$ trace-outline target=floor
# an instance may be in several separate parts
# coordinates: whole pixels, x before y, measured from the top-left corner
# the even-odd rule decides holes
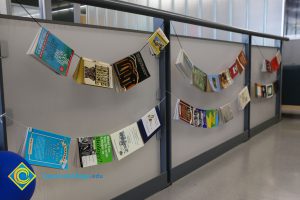
[[[281,122],[258,135],[254,137],[249,141],[239,146],[176,182],[170,187],[148,198],[148,200],[300,200],[300,119],[284,118]]]

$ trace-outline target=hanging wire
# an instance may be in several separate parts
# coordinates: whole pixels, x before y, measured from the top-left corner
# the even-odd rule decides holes
[[[7,116],[7,115],[8,114],[4,113],[0,115],[0,119],[2,124],[2,118],[5,117],[15,122],[20,126],[25,127],[27,129],[30,127],[21,122],[12,118],[12,117]],[[178,99],[182,99],[178,97],[178,96],[167,90],[166,89],[166,93],[170,94],[170,96],[178,100]],[[226,105],[229,104],[231,105],[236,101],[237,97],[236,95],[234,98],[225,104],[222,105]],[[162,98],[154,107],[158,106],[166,100],[166,96]],[[71,141],[73,141],[77,140],[77,138],[71,138]],[[217,110],[221,107],[223,106],[219,106],[217,109],[213,108],[216,110]],[[206,108],[206,109],[203,110],[214,110],[212,109],[211,109]],[[83,136],[86,137],[90,137],[88,136]],[[116,131],[112,131],[110,132],[114,132]]]
[[[16,1],[24,10],[30,17],[35,23],[36,21],[36,25],[37,24],[42,28],[44,27],[39,23],[37,19],[33,17],[30,13],[24,6],[24,5],[19,2],[19,0],[16,0]],[[78,58],[82,57],[80,56],[74,51],[74,55],[78,57]]]
[[[37,19],[32,16],[29,12],[23,5],[23,4],[20,3],[19,0],[16,0],[16,1],[24,10],[33,20],[34,21],[41,27],[43,27],[37,20]]]
[[[13,121],[18,125],[27,129],[32,126],[28,126],[23,123],[22,122],[15,119],[11,117],[10,117],[5,113],[4,113],[0,115],[0,119],[2,124],[2,118],[4,117],[8,118],[8,119]],[[171,96],[172,97],[176,99],[182,99],[178,97],[178,96],[167,90],[166,89],[166,93],[170,94]],[[154,107],[156,106],[160,106],[160,104],[164,102],[166,100],[166,96],[162,98]],[[232,100],[225,104],[224,105],[228,104],[232,104],[232,103],[237,100],[236,99],[237,97],[235,96]],[[72,138],[71,141],[76,140],[76,138]],[[86,137],[88,136],[83,136]]]
[[[176,30],[174,25],[173,24],[171,20],[170,24],[171,23],[172,28],[174,31],[176,37],[181,49],[183,49],[183,45],[182,45]],[[244,46],[242,47],[241,48],[239,52],[244,51]],[[236,59],[235,57],[234,61],[234,63]],[[216,73],[214,74],[219,74],[217,73]]]
[[[32,126],[28,126],[23,123],[22,122],[15,119],[11,117],[10,117],[5,113],[4,113],[0,115],[0,123],[3,123],[2,118],[5,117],[10,120],[14,122],[18,125],[27,129]],[[166,97],[163,98],[153,107],[160,106],[160,104],[166,100]],[[76,140],[76,138],[72,138],[71,140]]]
[[[179,37],[173,24],[172,21],[170,21],[171,25],[177,39],[181,49],[183,49],[183,47],[180,41]]]
[[[166,97],[163,98],[153,107],[160,106],[160,104],[164,102],[166,99]],[[108,132],[112,133],[118,131],[116,130],[113,130],[109,131],[105,131]],[[73,138],[70,140],[77,140],[77,138]],[[90,137],[88,136],[82,136],[85,137]]]
[[[17,120],[12,118],[13,117],[10,117],[5,113],[1,114],[0,116],[1,120],[0,118],[1,122],[2,123],[3,123],[2,118],[4,117],[14,122],[20,126],[26,128],[26,130],[29,126],[26,125],[20,121]]]
[[[44,27],[39,23],[37,19],[33,17],[30,13],[23,5],[23,4],[20,3],[19,0],[16,0],[16,1],[24,10],[30,17],[33,21],[37,23],[42,29]],[[148,40],[146,43],[139,51],[140,53],[148,44]],[[74,55],[79,58],[81,58],[80,54],[79,56],[74,50]],[[158,27],[163,27],[161,26],[165,23],[163,21],[162,24]]]
[[[235,97],[230,100],[230,101],[226,103],[221,106],[217,107],[219,108],[222,107],[222,106],[227,104],[231,104],[235,102],[237,97],[235,95]],[[169,94],[172,96],[174,97],[172,98],[179,99],[183,99],[181,98],[180,98],[172,93],[168,91],[165,92]],[[203,109],[206,110],[210,110],[210,108],[205,108],[207,109]]]
[[[267,60],[265,56],[263,54],[260,47],[259,46],[257,42],[256,44],[255,38],[252,38],[254,43],[256,46],[255,46],[259,51],[260,54],[264,60]]]

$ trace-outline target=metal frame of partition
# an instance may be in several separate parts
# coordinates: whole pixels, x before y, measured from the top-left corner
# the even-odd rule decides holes
[[[244,132],[213,148],[192,159],[185,162],[176,167],[172,168],[172,142],[171,138],[172,134],[171,125],[171,94],[167,91],[171,91],[171,63],[170,56],[171,54],[170,43],[161,54],[159,62],[160,99],[167,98],[161,105],[162,122],[163,126],[160,132],[160,175],[114,198],[115,199],[143,199],[167,187],[177,180],[228,151],[238,145],[246,141],[251,137],[279,121],[281,117],[281,78],[282,72],[278,71],[277,78],[280,82],[280,87],[276,99],[276,116],[271,119],[250,130],[250,104],[247,105],[244,111]],[[255,36],[272,39],[280,41],[280,50],[282,50],[282,42],[289,40],[288,38],[274,35],[261,33],[238,28],[183,15],[148,7],[120,1],[108,0],[66,0],[70,2],[88,5],[120,11],[148,16],[161,19],[163,22],[163,28],[167,37],[170,38],[170,21],[174,21],[232,32],[243,34],[246,55],[249,61],[245,71],[245,81],[244,85],[250,87],[251,83],[251,55],[252,37]],[[7,140],[5,118],[0,126],[0,150],[7,150]],[[0,56],[0,112],[5,113],[3,78],[1,60]],[[50,21],[40,20],[42,22],[48,22]],[[15,18],[9,16],[6,18]]]

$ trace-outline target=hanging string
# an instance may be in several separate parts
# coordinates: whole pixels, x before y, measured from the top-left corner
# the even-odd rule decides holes
[[[160,106],[160,104],[164,102],[166,99],[166,97],[162,98],[159,102],[160,103],[158,103],[153,107]],[[105,131],[108,132],[113,133],[117,131],[118,130],[113,130],[109,131]],[[71,139],[72,141],[77,140],[77,138],[73,138]],[[83,137],[87,137],[89,136],[85,136]]]
[[[260,47],[259,47],[258,43],[256,43],[254,36],[252,39],[254,44],[257,46],[254,46],[258,49],[260,54],[264,60],[267,60],[265,56],[263,54]]]
[[[3,123],[2,118],[5,117],[10,120],[14,122],[18,125],[27,129],[32,126],[28,126],[21,122],[17,120],[12,118],[13,117],[9,117],[6,113],[4,113],[0,115],[0,123]],[[166,100],[166,97],[162,98],[159,102],[160,103],[158,103],[153,107],[160,106],[160,104]],[[76,138],[72,138],[71,140],[76,140]]]
[[[24,10],[37,24],[41,27],[43,27],[37,20],[37,19],[32,16],[29,12],[23,5],[23,4],[20,3],[19,0],[16,0],[16,1]]]
[[[177,99],[181,99],[181,100],[183,99],[173,94],[172,92],[166,91],[166,93],[171,94],[169,95],[173,96],[173,98]],[[237,99],[236,95],[235,97],[231,99],[228,103],[222,105],[222,106],[227,104],[232,104],[235,100],[236,102],[236,97]],[[211,110],[208,108],[206,108],[206,110]],[[220,108],[221,106],[217,107]]]
[[[0,115],[0,119],[1,117],[0,122],[3,123],[2,118],[4,117],[14,122],[20,126],[26,128],[26,129],[30,126],[28,126],[21,122],[17,120],[12,118],[13,117],[9,117],[6,113],[4,113]]]
[[[44,27],[39,23],[37,19],[33,17],[30,13],[23,5],[23,4],[20,3],[19,0],[16,0],[16,1],[24,10],[30,17],[33,21],[37,23],[42,29]],[[148,40],[146,43],[139,51],[140,53],[148,44]],[[79,56],[74,50],[74,55],[79,58],[81,58],[80,54]],[[163,21],[162,23],[159,27],[161,28],[164,23]]]
[[[183,45],[182,45],[178,35],[174,26],[171,20],[170,24],[171,23],[172,28],[174,31],[176,37],[181,49],[183,49]],[[244,45],[239,51],[239,52],[244,51]],[[235,62],[236,59],[235,58],[233,62]],[[213,74],[217,74],[219,73],[215,73]]]
[[[173,21],[170,21],[171,25],[177,39],[181,49],[183,49],[183,47],[181,43],[178,35],[172,22]]]
[[[5,113],[4,113],[0,115],[0,119],[2,124],[2,118],[5,117],[10,120],[14,122],[18,125],[27,129],[32,126],[28,126],[21,122],[9,116]],[[171,92],[167,90],[166,89],[166,93],[170,94],[171,96],[172,97],[176,99],[183,99],[179,97]],[[155,106],[160,106],[160,104],[164,102],[166,100],[166,96],[162,98]],[[232,104],[236,99],[236,97],[233,98],[235,99],[233,99],[227,103],[223,105],[230,104],[228,103]],[[72,138],[74,139],[70,139],[72,140],[76,140],[76,138]]]
[[[7,115],[8,114],[4,113],[0,115],[0,120],[2,124],[2,118],[5,117],[15,122],[16,124],[25,128],[27,129],[31,126],[28,126],[21,122],[12,118],[12,117],[7,116]],[[178,96],[167,90],[166,89],[166,93],[170,94],[170,96],[176,99],[183,99],[178,97]],[[160,106],[160,104],[164,102],[166,100],[166,96],[162,98],[154,107],[156,106]],[[233,102],[236,101],[236,97],[237,99],[236,95],[232,100],[225,104],[222,105],[224,105],[231,104],[231,106]],[[71,138],[71,141],[73,141],[77,140],[78,136],[77,138]],[[211,109],[204,109],[207,110],[213,110]],[[114,130],[110,132],[115,132]],[[83,136],[86,137],[90,137],[88,136]],[[219,108],[222,106],[218,107]],[[214,109],[217,110],[219,109]],[[23,143],[22,145],[24,145]]]

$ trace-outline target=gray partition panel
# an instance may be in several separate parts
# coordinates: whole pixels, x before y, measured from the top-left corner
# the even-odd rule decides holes
[[[203,92],[191,85],[190,85],[188,80],[184,79],[177,69],[174,64],[179,50],[179,45],[175,37],[171,37],[171,53],[172,89],[172,107],[174,110],[177,97],[191,104],[200,108],[217,108],[229,102],[234,101],[234,119],[228,123],[221,125],[217,128],[207,129],[197,128],[193,127],[186,123],[181,121],[172,121],[172,167],[175,167],[195,157],[220,144],[244,132],[244,112],[238,110],[236,98],[239,92],[244,86],[244,73],[240,75],[234,80],[234,84],[219,93],[209,93]],[[201,69],[209,74],[218,73],[230,66],[234,63],[236,57],[243,48],[242,44],[195,39],[185,38],[181,38],[181,42],[183,47],[187,52],[193,62]]]
[[[81,136],[91,136],[112,133],[136,121],[157,104],[156,95],[159,85],[158,75],[159,71],[157,60],[149,55],[147,47],[143,52],[146,64],[150,73],[151,77],[139,85],[125,93],[117,93],[113,90],[75,84],[71,77],[79,58],[73,57],[69,77],[62,77],[55,74],[26,53],[39,28],[34,22],[0,19],[0,40],[8,41],[8,58],[3,59],[3,69],[6,109],[9,115],[27,125],[41,129],[70,136],[74,138]],[[87,199],[91,200],[112,198],[129,190],[159,175],[160,171],[160,148],[159,141],[154,136],[144,147],[128,157],[120,161],[115,160],[108,164],[83,169],[79,167],[76,141],[72,140],[69,159],[70,169],[65,171],[40,167],[34,167],[37,177],[37,187],[33,199]],[[137,51],[145,44],[148,35],[137,33],[51,24],[44,24],[47,28],[76,50],[79,55],[112,63]],[[26,128],[21,126],[14,122],[7,129],[9,151],[18,151],[24,139]],[[41,177],[43,173],[60,174],[80,173],[87,174],[102,174],[105,178],[98,180],[93,179],[85,180],[45,180]]]
[[[255,98],[255,83],[263,83],[267,84],[276,81],[277,75],[276,73],[261,72],[261,68],[263,61],[264,57],[269,60],[274,57],[277,51],[277,48],[263,47],[252,46],[252,57],[251,80],[251,107],[250,128],[253,128],[270,119],[275,117],[276,95],[269,99],[263,98]]]

